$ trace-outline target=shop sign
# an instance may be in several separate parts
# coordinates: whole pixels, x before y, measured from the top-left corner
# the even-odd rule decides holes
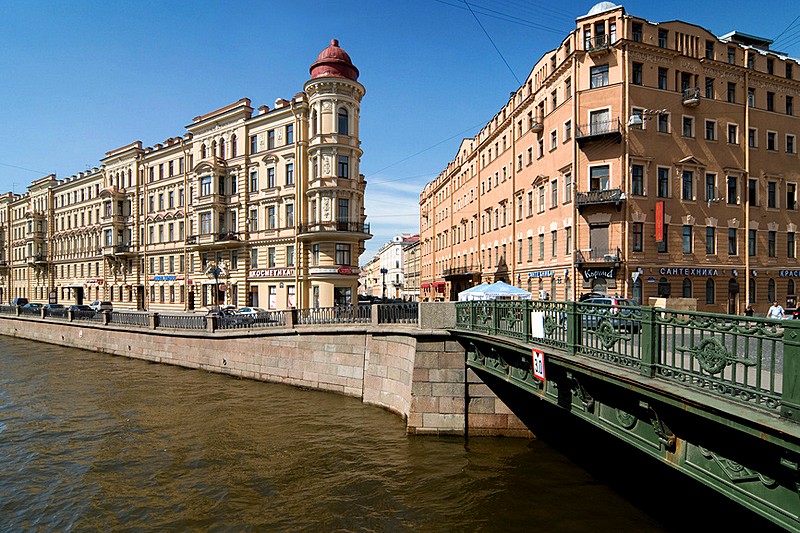
[[[95,279],[87,279],[86,281],[85,279],[85,284],[96,284],[97,282],[97,280]]]
[[[663,242],[664,240],[664,227],[665,221],[664,210],[665,206],[664,201],[657,201],[655,205],[655,237],[656,241]]]
[[[155,275],[157,276],[153,276],[153,281],[173,281],[177,280],[177,276],[173,275]]]
[[[357,274],[361,271],[358,267],[340,266],[342,267],[321,267],[309,268],[309,274],[313,275],[324,274],[333,274],[346,275]]]
[[[588,281],[600,278],[615,279],[616,269],[615,267],[607,267],[605,268],[587,268],[582,270],[581,272],[585,280]]]
[[[359,269],[356,267],[342,266],[337,269],[337,273],[344,275],[350,275],[359,273]],[[382,271],[384,270],[383,268]]]
[[[708,268],[676,268],[662,267],[659,271],[660,275],[698,276],[708,277],[710,276],[718,276],[718,269]]]
[[[294,276],[294,268],[274,268],[270,269],[251,270],[249,273],[249,278],[267,278],[290,277]]]
[[[552,270],[547,270],[543,271],[529,272],[528,275],[529,278],[552,277],[554,276],[554,271]]]
[[[800,277],[800,270],[780,270],[779,273],[779,277]]]

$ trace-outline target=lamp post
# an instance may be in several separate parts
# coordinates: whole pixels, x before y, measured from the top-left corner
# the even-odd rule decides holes
[[[386,283],[385,279],[386,273],[389,271],[385,268],[381,268],[380,271],[382,275],[382,298],[385,303],[386,297]]]
[[[215,295],[214,299],[217,310],[219,310],[219,277],[223,270],[216,265],[213,265],[208,268],[207,273],[209,277],[214,279],[215,283],[214,287],[215,289]]]

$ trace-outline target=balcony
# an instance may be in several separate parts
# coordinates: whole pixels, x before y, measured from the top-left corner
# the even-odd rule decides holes
[[[323,233],[340,233],[361,234],[363,239],[371,238],[369,223],[351,222],[339,222],[331,221],[329,222],[321,222],[310,224],[302,224],[298,226],[298,237],[310,238]]]
[[[535,133],[539,133],[543,132],[544,128],[543,121],[540,117],[537,117],[532,119],[530,131]]]
[[[585,50],[591,55],[600,55],[609,51],[610,47],[610,37],[604,33],[585,40]]]
[[[611,189],[593,190],[584,192],[576,191],[576,205],[579,210],[587,206],[610,205],[614,205],[619,210],[622,203],[625,199],[625,196],[621,189]]]
[[[695,107],[699,105],[701,98],[700,88],[693,87],[684,89],[682,93],[682,105],[690,107]]]
[[[576,250],[576,265],[581,266],[595,265],[596,266],[612,266],[619,267],[621,260],[621,251],[617,247],[615,251],[601,250],[597,250],[593,248],[582,250]]]
[[[239,234],[232,232],[221,232],[219,233],[210,233],[188,236],[185,241],[188,246],[198,249],[209,248],[235,248],[241,245]]]
[[[42,253],[34,254],[26,256],[26,262],[31,265],[35,264],[46,263],[47,259],[46,254]]]
[[[481,270],[479,266],[474,265],[472,266],[460,266],[444,269],[442,274],[445,279],[450,279],[460,277],[473,277],[481,274]]]
[[[620,144],[622,137],[621,133],[622,131],[620,119],[611,119],[609,120],[594,121],[589,124],[585,124],[577,126],[575,136],[577,144],[582,147],[589,142],[607,140],[613,140]]]
[[[122,256],[137,255],[133,248],[130,244],[119,244],[114,246],[113,247],[113,255],[118,256]]]

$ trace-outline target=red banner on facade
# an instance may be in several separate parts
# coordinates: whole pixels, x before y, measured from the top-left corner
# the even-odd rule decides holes
[[[664,241],[664,201],[657,201],[655,205],[655,237],[656,241]]]

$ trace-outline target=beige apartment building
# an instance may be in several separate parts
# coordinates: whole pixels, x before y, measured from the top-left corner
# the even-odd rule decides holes
[[[576,20],[576,27],[556,49],[544,55],[498,113],[474,138],[465,139],[451,163],[421,194],[421,295],[423,300],[454,300],[458,292],[482,281],[503,280],[534,292],[535,296],[570,301],[590,291],[627,296],[647,305],[650,297],[695,297],[699,310],[741,313],[749,300],[762,314],[773,299],[794,308],[797,289],[796,231],[799,220],[797,190],[800,175],[797,134],[800,129],[800,68],[795,60],[769,47],[772,41],[737,32],[718,37],[692,23],[677,21],[654,23],[627,13],[624,8],[604,1]]]
[[[41,302],[80,303],[107,299],[120,308],[190,310],[222,305],[250,305],[273,309],[343,305],[355,303],[359,270],[358,259],[370,234],[364,211],[365,178],[359,173],[361,154],[359,131],[360,102],[366,92],[348,55],[334,39],[310,67],[310,78],[295,96],[254,110],[246,98],[191,120],[185,134],[144,149],[140,140],[106,153],[100,166],[64,179],[51,175],[33,182],[25,194],[0,196],[0,302],[22,297]]]

